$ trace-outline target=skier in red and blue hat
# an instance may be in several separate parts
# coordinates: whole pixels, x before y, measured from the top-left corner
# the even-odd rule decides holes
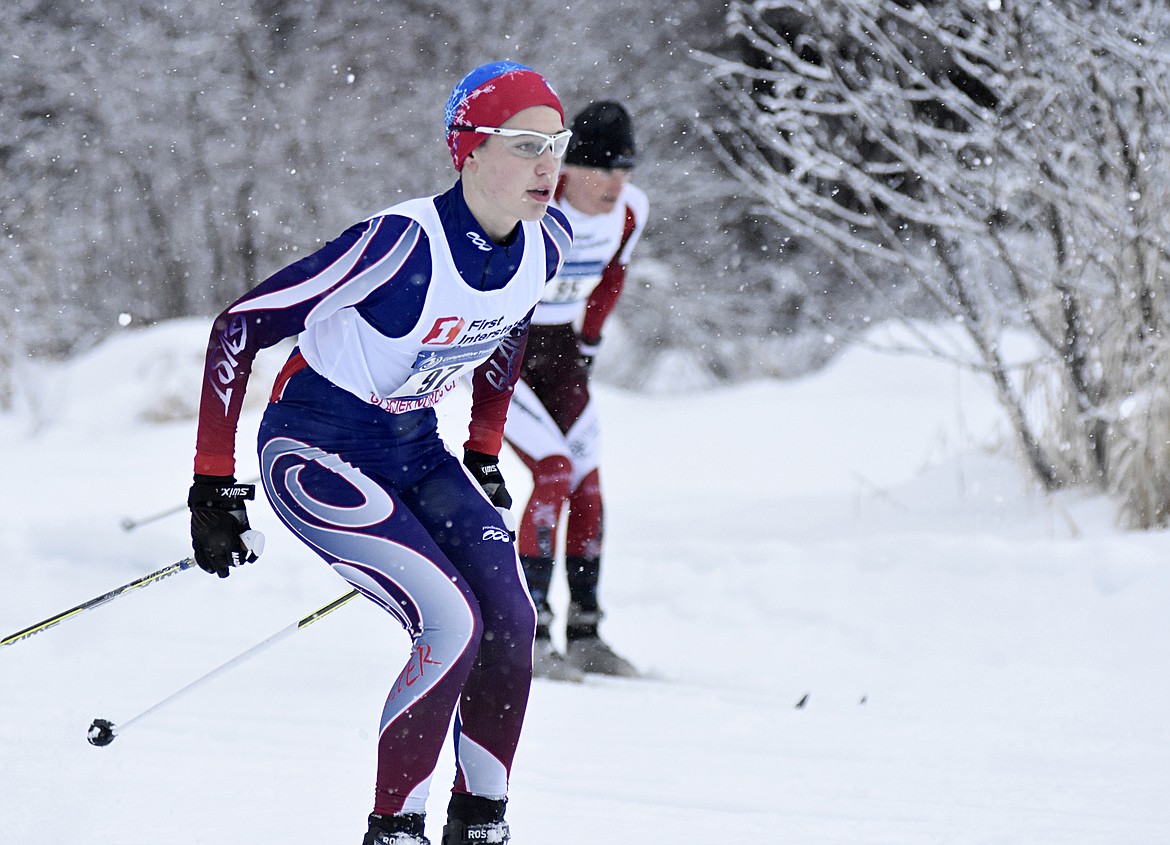
[[[532,312],[571,246],[571,230],[563,214],[550,207],[569,136],[559,98],[542,75],[516,62],[496,62],[476,68],[453,89],[445,113],[446,139],[460,180],[444,194],[402,202],[358,223],[313,254],[279,271],[228,307],[214,322],[206,357],[190,505],[193,549],[200,567],[221,577],[259,553],[244,507],[254,490],[235,481],[235,434],[253,359],[258,351],[291,336],[299,340],[274,385],[258,436],[262,485],[279,519],[350,584],[401,622],[412,638],[412,650],[381,711],[374,803],[363,845],[430,845],[423,828],[429,785],[448,727],[454,722],[456,772],[442,845],[508,842],[509,830],[504,815],[510,774],[531,685],[535,613],[513,543],[508,509],[512,502],[497,464],[506,416],[523,355]],[[466,374],[472,381],[472,419],[460,459],[439,437],[434,406]]]

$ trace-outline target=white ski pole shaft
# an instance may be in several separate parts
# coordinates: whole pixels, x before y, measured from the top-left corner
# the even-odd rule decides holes
[[[188,684],[120,725],[116,725],[105,719],[94,719],[86,736],[90,744],[101,747],[108,745],[132,725],[246,661],[348,603],[359,594],[357,590],[351,590],[313,613],[282,629]]]

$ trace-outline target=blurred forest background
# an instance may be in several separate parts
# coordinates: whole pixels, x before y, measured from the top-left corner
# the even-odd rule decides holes
[[[140,323],[193,314],[213,315],[265,276],[334,237],[350,224],[402,199],[444,191],[456,180],[443,139],[443,104],[456,81],[481,62],[507,58],[542,70],[558,90],[570,115],[595,99],[618,99],[635,115],[644,164],[635,178],[653,197],[653,219],[623,311],[633,333],[649,351],[672,342],[712,341],[720,307],[699,302],[731,259],[737,189],[705,145],[697,127],[715,108],[696,49],[718,45],[724,10],[719,3],[652,0],[638,4],[613,2],[370,0],[217,0],[205,3],[161,3],[145,0],[14,0],[0,8],[0,28],[5,34],[0,107],[5,133],[0,152],[7,191],[0,217],[8,257],[0,271],[0,287],[24,315],[15,322],[6,306],[4,328],[19,348],[41,354],[73,351],[117,329],[120,313]],[[671,336],[692,319],[705,321],[685,339]],[[765,332],[769,320],[760,318],[754,334]]]
[[[0,262],[0,408],[19,401],[25,361],[85,350],[122,326],[216,312],[259,280],[341,232],[349,224],[403,198],[445,190],[455,178],[442,139],[442,105],[455,80],[480,62],[505,58],[532,65],[550,77],[571,115],[593,99],[620,99],[635,117],[642,158],[634,179],[651,197],[652,217],[600,362],[600,377],[634,389],[689,389],[751,378],[795,376],[818,367],[873,325],[890,319],[953,321],[963,341],[945,349],[923,335],[915,350],[987,374],[1004,406],[1022,462],[1042,489],[1086,484],[1118,495],[1124,520],[1145,528],[1170,521],[1170,398],[1167,291],[1170,106],[1170,12],[1163,0],[597,0],[446,0],[226,0],[162,3],[140,0],[7,0],[0,9],[0,161],[5,187],[0,213],[4,261]]]

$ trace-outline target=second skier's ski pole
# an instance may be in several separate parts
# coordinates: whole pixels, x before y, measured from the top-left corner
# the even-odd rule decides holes
[[[188,684],[120,725],[116,725],[109,720],[100,718],[93,720],[87,734],[87,739],[90,744],[100,747],[106,746],[133,724],[191,691],[253,657],[264,650],[341,607],[360,594],[357,590],[351,590],[313,613],[286,627]]]
[[[196,566],[195,560],[186,558],[161,569],[116,588],[108,592],[3,638],[0,642],[0,647],[8,646],[49,629],[72,617],[96,608],[135,589],[147,586],[174,574]]]

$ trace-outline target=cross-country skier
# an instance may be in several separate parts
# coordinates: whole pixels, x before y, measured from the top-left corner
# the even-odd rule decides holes
[[[602,496],[598,470],[599,421],[589,393],[589,371],[601,340],[602,327],[621,294],[629,259],[646,223],[649,208],[646,194],[628,181],[637,157],[632,122],[626,110],[616,102],[602,101],[586,107],[572,120],[572,136],[553,206],[565,213],[574,230],[574,246],[556,279],[549,285],[533,316],[527,352],[506,428],[506,437],[533,473],[533,491],[522,516],[518,544],[527,582],[538,611],[534,672],[537,676],[580,681],[583,671],[633,677],[638,671],[600,638],[597,627],[602,614],[598,599],[602,549]],[[555,651],[550,630],[553,614],[548,599],[555,559],[559,517],[567,504],[565,559],[570,601],[566,622],[566,657]]]
[[[559,98],[541,74],[514,62],[496,62],[476,68],[455,86],[445,108],[446,139],[460,180],[444,194],[402,202],[355,225],[315,253],[279,271],[227,308],[215,321],[208,348],[199,416],[194,482],[189,497],[193,546],[199,566],[222,577],[256,554],[240,536],[249,528],[244,502],[254,491],[235,482],[234,439],[246,385],[256,351],[299,333],[299,342],[276,380],[258,437],[262,484],[282,522],[348,582],[406,626],[414,645],[381,714],[375,797],[363,845],[430,845],[423,832],[429,782],[454,713],[456,772],[442,844],[503,843],[510,837],[504,815],[510,772],[531,686],[535,616],[504,513],[512,503],[497,464],[506,414],[524,351],[531,313],[571,246],[571,230],[563,214],[550,207],[569,133]],[[472,416],[461,461],[440,440],[434,406],[465,373],[472,381]]]

